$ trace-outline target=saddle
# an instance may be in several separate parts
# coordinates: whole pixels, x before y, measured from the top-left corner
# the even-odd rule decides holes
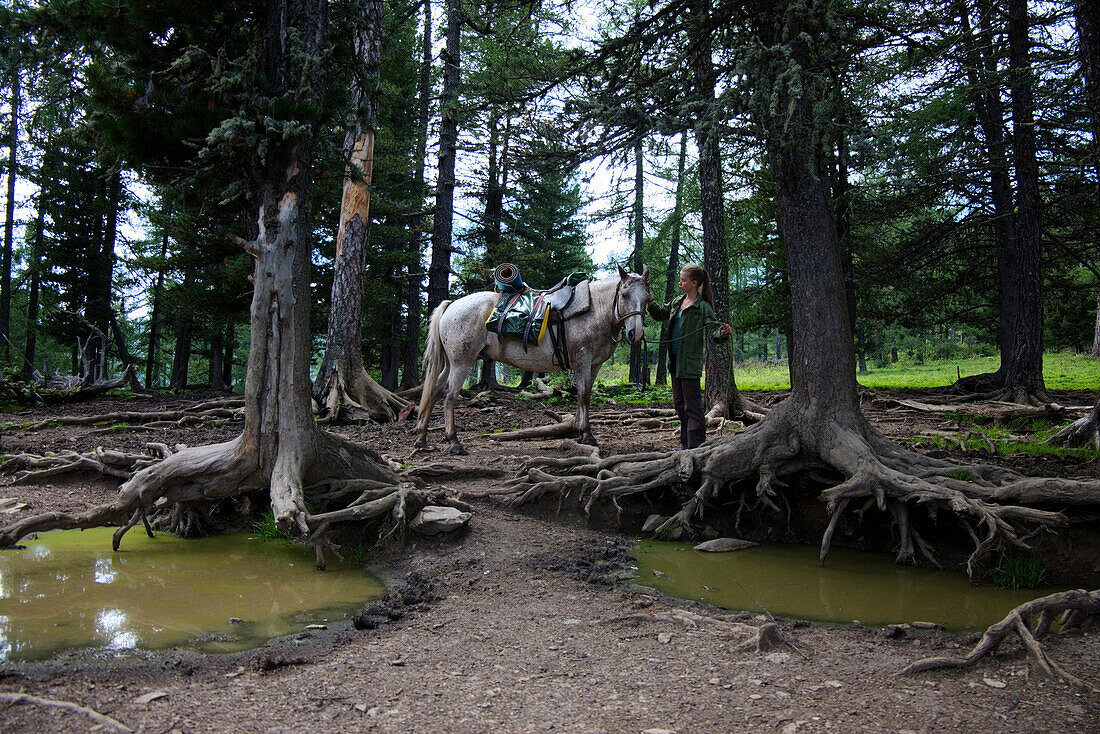
[[[592,307],[587,276],[583,273],[572,273],[554,286],[544,290],[535,290],[524,285],[515,266],[507,263],[494,270],[494,278],[501,292],[501,296],[486,322],[486,328],[501,337],[521,338],[525,353],[532,340],[537,346],[548,333],[554,349],[553,362],[562,369],[570,368],[565,336],[565,321],[586,312]]]

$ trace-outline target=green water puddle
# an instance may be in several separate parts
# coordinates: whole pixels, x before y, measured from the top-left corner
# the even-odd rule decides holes
[[[383,584],[361,570],[332,561],[324,573],[315,569],[312,549],[283,542],[261,542],[241,533],[185,541],[162,532],[151,539],[137,529],[127,534],[118,553],[111,550],[112,527],[82,531],[53,531],[22,542],[26,549],[0,551],[0,660],[44,659],[72,649],[85,649],[92,654],[118,656],[144,651],[183,646],[205,652],[230,652],[258,647],[272,638],[301,631],[309,624],[323,624],[342,619],[385,592]]]
[[[638,564],[638,581],[671,596],[705,601],[729,609],[761,612],[761,605],[775,616],[844,623],[858,620],[867,627],[921,621],[938,623],[955,632],[982,630],[1003,618],[1015,605],[1060,590],[1052,588],[1005,590],[986,584],[973,586],[964,573],[895,565],[893,555],[831,548],[824,568],[817,568],[819,547],[800,545],[764,545],[730,553],[708,553],[694,550],[687,544],[642,540],[633,552]]]

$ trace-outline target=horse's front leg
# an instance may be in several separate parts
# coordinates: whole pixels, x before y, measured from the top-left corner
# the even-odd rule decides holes
[[[597,447],[597,442],[591,431],[590,420],[590,406],[591,394],[597,368],[593,369],[577,369],[574,373],[576,382],[578,401],[576,420],[576,428],[578,432],[578,443]]]

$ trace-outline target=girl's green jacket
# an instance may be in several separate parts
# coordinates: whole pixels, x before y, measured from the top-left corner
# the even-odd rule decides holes
[[[681,313],[679,348],[672,377],[683,379],[698,379],[702,377],[704,362],[705,336],[710,335],[715,341],[725,341],[726,337],[719,336],[722,323],[716,316],[711,305],[698,295],[694,302]],[[680,307],[686,295],[682,294],[667,304],[661,304],[655,301],[648,304],[648,313],[656,319],[668,322]]]

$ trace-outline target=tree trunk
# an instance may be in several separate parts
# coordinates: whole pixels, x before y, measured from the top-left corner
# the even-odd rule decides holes
[[[1086,106],[1089,117],[1088,121],[1092,138],[1089,149],[1091,165],[1096,177],[1096,202],[1100,205],[1100,0],[1076,0],[1074,9],[1079,41],[1080,68],[1084,79]],[[1100,290],[1098,290],[1096,326],[1091,354],[1094,359],[1100,359]],[[1098,234],[1094,227],[1093,231],[1094,245],[1094,252],[1100,252],[1100,242],[1097,242]]]
[[[1005,377],[1005,398],[1015,402],[1038,404],[1049,402],[1042,373],[1042,327],[1043,323],[1040,200],[1034,116],[1033,76],[1030,63],[1029,19],[1026,0],[1009,0],[1010,83],[1013,124],[1013,150],[1017,184],[1016,229],[1017,264],[1012,297],[1018,305],[1010,331],[1012,346],[1008,361],[1002,360]]]
[[[175,338],[175,346],[173,354],[173,362],[170,376],[169,385],[172,389],[177,391],[186,389],[188,377],[192,343],[193,323],[190,313],[180,310],[177,315]]]
[[[716,75],[712,58],[712,31],[708,5],[702,0],[692,0],[691,11],[698,31],[689,60],[695,96],[702,110],[695,121],[695,134],[699,155],[699,177],[704,266],[708,274],[714,301],[714,310],[719,319],[727,321],[730,313],[729,290],[729,261],[726,243],[720,145],[719,114],[715,104]],[[706,347],[706,401],[712,406],[707,417],[743,418],[757,416],[760,409],[745,402],[737,389],[728,341],[720,344],[708,336]]]
[[[10,360],[8,340],[10,336],[11,281],[14,227],[15,193],[15,185],[18,172],[18,123],[21,104],[21,83],[19,66],[14,61],[15,54],[9,50],[9,59],[13,62],[9,74],[11,95],[9,136],[8,141],[8,165],[6,211],[4,234],[3,252],[0,256],[0,332],[6,339],[0,339],[0,362],[7,365]]]
[[[232,390],[233,382],[233,370],[234,356],[236,344],[236,332],[234,323],[231,320],[227,325],[224,340],[224,352],[222,360],[222,384],[225,390]]]
[[[425,226],[423,214],[417,212],[410,223],[408,245],[408,277],[406,292],[406,314],[401,389],[408,389],[419,383],[419,371],[420,297],[422,270],[421,236]],[[424,205],[425,193],[425,159],[431,95],[432,33],[431,2],[425,2],[423,8],[422,55],[418,85],[418,100],[419,110],[417,128],[414,189],[418,208]]]
[[[363,363],[361,344],[361,322],[364,272],[370,216],[370,186],[372,177],[377,107],[378,68],[381,51],[382,0],[361,0],[361,19],[355,35],[355,49],[364,82],[357,73],[351,86],[352,108],[344,144],[344,155],[347,162],[337,236],[332,293],[324,358],[313,384],[313,397],[321,407],[322,416],[331,421],[342,419],[392,422],[407,402],[384,388],[368,375]]]
[[[149,341],[147,350],[146,373],[146,385],[151,389],[160,382],[160,367],[157,361],[157,352],[159,347],[161,310],[165,272],[167,266],[166,262],[169,238],[166,227],[162,239],[161,255],[159,260],[156,280],[154,285],[149,322]],[[172,213],[169,209],[169,219]]]
[[[460,71],[460,36],[463,14],[461,0],[447,0],[446,48],[442,56],[443,70],[443,86],[440,103],[441,109],[437,171],[436,199],[433,219],[432,254],[429,272],[428,297],[428,314],[449,296],[450,257],[452,252],[455,176],[458,130],[457,112]]]
[[[687,132],[682,132],[680,136],[680,150],[678,160],[678,172],[672,226],[669,262],[665,280],[664,299],[666,303],[672,300],[680,272],[679,253],[681,244],[683,181],[686,164]],[[667,342],[669,335],[669,325],[667,321],[662,323],[659,340],[655,384],[663,385],[667,384]]]
[[[211,331],[209,341],[209,382],[212,390],[223,391],[227,389],[223,381],[224,369],[223,361],[224,353],[224,347],[223,334],[217,331]]]
[[[991,201],[993,212],[992,224],[996,255],[998,306],[998,343],[1002,366],[994,373],[971,376],[958,381],[954,389],[963,392],[983,392],[1004,387],[1004,364],[1011,362],[1015,342],[1010,336],[1020,305],[1015,296],[1014,289],[1018,260],[1010,170],[1004,126],[1004,115],[993,25],[994,7],[988,0],[977,0],[980,28],[979,43],[975,44],[969,8],[964,0],[958,4],[968,79],[973,93],[973,102],[987,147],[986,153],[989,167]]]
[[[634,148],[635,162],[635,179],[633,215],[634,250],[631,259],[631,265],[636,273],[642,272],[643,265],[641,261],[644,244],[644,170],[643,139],[640,135],[635,142]],[[630,347],[628,378],[631,383],[643,385],[642,349],[641,345],[632,343]]]
[[[30,279],[27,309],[27,320],[24,351],[25,361],[21,373],[24,379],[30,379],[35,371],[34,363],[36,358],[36,352],[39,310],[39,295],[41,280],[41,258],[44,221],[45,182],[40,193],[33,240],[28,265],[30,272]]]

